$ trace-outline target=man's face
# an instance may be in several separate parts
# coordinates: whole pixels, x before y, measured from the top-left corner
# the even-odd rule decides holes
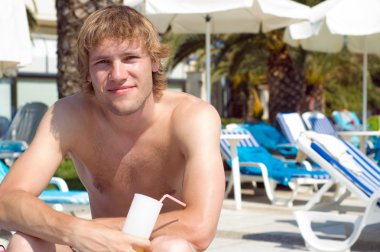
[[[126,115],[134,113],[143,105],[146,100],[152,93],[153,84],[152,77],[152,73],[158,70],[158,64],[153,62],[144,48],[140,43],[127,41],[123,42],[109,39],[105,39],[100,45],[90,50],[89,57],[89,79],[92,83],[96,97],[101,104],[117,115]]]

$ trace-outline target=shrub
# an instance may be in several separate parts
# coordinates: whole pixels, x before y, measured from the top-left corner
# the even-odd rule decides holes
[[[77,173],[73,162],[71,158],[65,158],[61,163],[54,176],[63,178],[67,183],[70,190],[83,190],[85,189],[79,178]]]

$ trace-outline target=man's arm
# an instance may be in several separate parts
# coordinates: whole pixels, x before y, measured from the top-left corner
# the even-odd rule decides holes
[[[184,155],[186,164],[183,186],[183,198],[187,205],[184,210],[169,212],[160,215],[156,225],[157,230],[152,234],[152,238],[163,235],[176,235],[181,237],[192,243],[197,250],[204,250],[210,244],[215,234],[224,196],[225,183],[224,172],[220,151],[220,131],[221,127],[219,115],[211,105],[201,101],[197,101],[185,105],[176,110],[174,117],[174,134],[180,145],[179,148]]]
[[[50,207],[40,201],[37,197],[46,187],[62,159],[63,153],[57,138],[52,135],[52,119],[53,109],[49,109],[43,118],[37,131],[35,138],[24,154],[19,157],[10,170],[0,187],[0,219],[2,228],[10,230],[15,230],[34,235],[40,232],[42,236],[47,236],[52,230],[47,231],[46,227],[49,226],[44,222],[49,221],[43,217],[55,215]],[[60,216],[59,219],[65,218]]]
[[[50,108],[42,120],[33,141],[26,151],[14,164],[0,186],[0,228],[17,231],[54,243],[69,245],[83,251],[97,251],[105,248],[118,247],[119,251],[133,246],[146,247],[150,244],[148,240],[134,238],[96,222],[77,218],[54,210],[37,197],[45,188],[65,154],[69,151],[70,144],[68,139],[76,139],[74,134],[81,133],[76,122],[73,111],[63,101],[58,101],[54,107]]]

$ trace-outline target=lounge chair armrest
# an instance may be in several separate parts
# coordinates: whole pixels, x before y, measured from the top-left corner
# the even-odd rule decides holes
[[[68,186],[64,179],[57,177],[52,177],[51,182],[50,180],[50,184],[55,185],[59,190],[63,192],[67,192],[69,191]]]
[[[312,171],[313,170],[312,166],[309,161],[305,160],[303,161],[302,162],[303,166],[307,169],[305,170]]]
[[[260,168],[261,171],[263,176],[264,181],[267,180],[269,184],[269,176],[267,168],[265,165],[265,164],[258,162],[239,162],[239,165],[242,167],[255,167]]]
[[[245,167],[259,167],[262,173],[263,181],[265,189],[267,196],[272,203],[274,203],[278,200],[275,197],[274,193],[274,189],[276,186],[277,182],[274,180],[269,178],[269,176],[267,168],[265,165],[265,164],[257,162],[239,162],[240,166]]]
[[[312,166],[310,162],[306,160],[303,161],[297,164],[301,165],[300,166],[300,168],[303,168],[307,170],[307,171],[311,171],[313,170]],[[283,160],[283,161],[289,164],[296,164],[297,162],[293,160],[290,160],[287,159]]]
[[[264,165],[264,167],[266,166],[262,163],[256,162],[239,162],[240,167],[253,167],[262,168]]]

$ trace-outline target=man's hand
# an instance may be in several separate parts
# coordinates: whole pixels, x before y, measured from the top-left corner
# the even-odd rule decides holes
[[[124,224],[126,218],[122,217],[118,217],[120,218],[98,218],[91,220],[97,223],[101,224],[109,228],[121,231]]]
[[[97,219],[95,220],[91,220],[89,224],[77,229],[73,231],[72,242],[72,246],[80,251],[119,251],[134,252],[138,248],[142,248],[149,251],[151,245],[150,240],[126,234],[119,230],[115,230],[112,226],[111,228],[106,225],[99,223],[101,219]]]

